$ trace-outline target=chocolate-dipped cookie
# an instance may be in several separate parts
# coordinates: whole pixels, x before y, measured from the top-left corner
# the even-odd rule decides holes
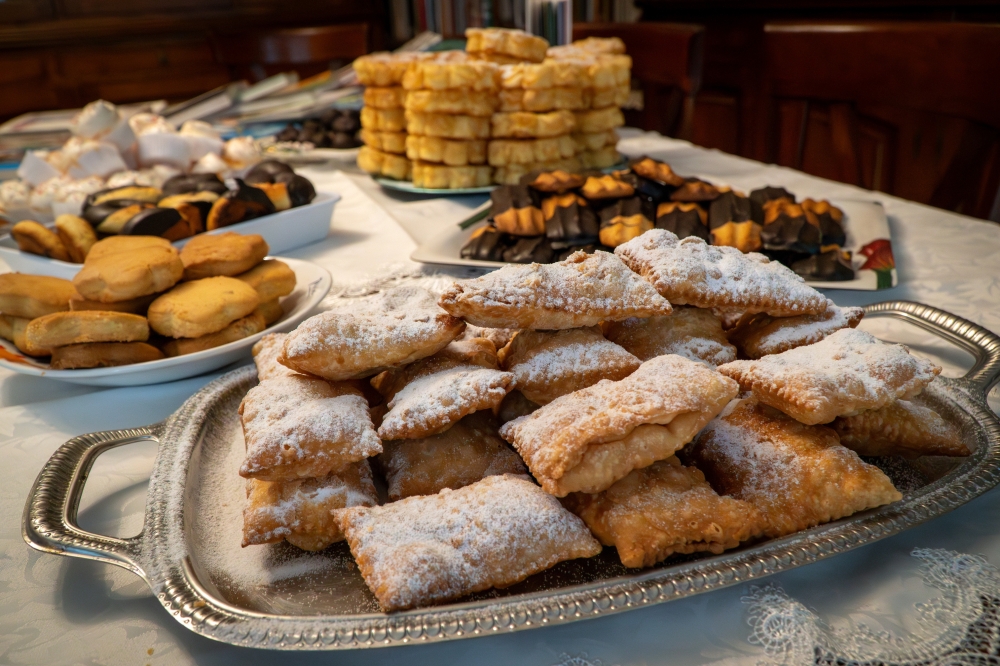
[[[808,198],[802,202],[802,206],[805,211],[810,212],[814,215],[819,226],[822,236],[822,246],[833,245],[843,246],[846,242],[846,235],[843,225],[843,212],[825,200],[817,201]]]
[[[209,191],[221,195],[226,193],[228,189],[223,181],[215,174],[182,174],[171,178],[164,182],[162,190],[164,196],[205,191]]]
[[[561,194],[573,189],[577,189],[583,185],[586,179],[583,175],[574,174],[561,170],[555,170],[548,172],[542,172],[535,174],[530,174],[522,179],[526,184],[535,190],[546,193],[556,193]]]
[[[142,210],[125,223],[119,232],[120,235],[135,235],[167,237],[171,231],[169,240],[178,240],[192,234],[186,232],[190,230],[178,210],[174,208],[167,208],[155,207]],[[178,230],[173,228],[180,224]]]
[[[708,223],[713,245],[735,247],[743,252],[756,251],[762,247],[761,236],[761,225],[752,220],[750,199],[730,190],[722,193],[711,203],[708,215]]]
[[[275,184],[284,186],[286,190],[288,198],[292,207],[296,207],[308,204],[315,198],[316,192],[314,187],[310,180],[298,174],[285,172],[287,173],[280,173],[275,176]]]
[[[516,243],[503,252],[503,260],[509,263],[552,263],[554,252],[548,240],[543,236],[536,237],[523,237],[518,239]]]
[[[229,191],[214,202],[206,223],[206,230],[212,230],[276,212],[275,207],[264,191],[258,188],[248,185],[241,179],[236,179],[237,189]]]
[[[680,238],[685,238],[689,236],[694,236],[710,242],[711,238],[708,227],[708,216],[706,211],[696,203],[684,202],[666,202],[658,204],[655,222],[655,228],[667,230],[675,234]]]
[[[712,201],[718,197],[722,192],[730,190],[729,188],[716,186],[696,178],[691,178],[685,180],[670,196],[671,200],[681,202],[703,202]]]
[[[491,216],[497,229],[502,232],[518,236],[537,236],[543,234],[545,230],[545,225],[541,210],[538,204],[538,195],[526,185],[502,185],[494,189],[491,193]]]
[[[247,172],[243,180],[248,184],[255,185],[261,183],[272,183],[276,182],[276,176],[280,174],[295,174],[294,169],[290,166],[282,162],[272,159],[267,159],[258,163]]]
[[[684,185],[685,179],[673,172],[669,164],[645,156],[630,163],[630,167],[633,173],[643,178],[657,182],[666,185],[677,187]]]
[[[542,202],[543,217],[545,222],[545,236],[552,242],[567,242],[577,244],[591,243],[597,240],[599,232],[599,223],[596,214],[589,207],[586,200],[577,195],[569,193],[559,196],[550,197]]]
[[[749,197],[751,203],[753,219],[759,224],[763,225],[763,206],[770,201],[778,199],[787,199],[792,203],[796,203],[795,195],[781,187],[766,186],[752,191],[751,190]]]
[[[602,208],[600,212],[601,223],[599,237],[602,244],[611,247],[615,247],[632,239],[653,228],[652,215],[650,211],[650,204],[640,197],[635,196],[618,200],[613,203]]]
[[[794,263],[791,267],[796,273],[806,279],[829,281],[846,281],[853,280],[855,275],[851,262],[851,253],[841,250],[838,246]]]
[[[760,235],[764,248],[770,250],[782,250],[812,254],[818,252],[823,238],[817,218],[810,210],[785,198],[779,198],[766,202],[763,207],[764,213],[763,225]]]
[[[516,238],[501,232],[491,225],[486,225],[475,231],[460,251],[461,258],[474,260],[503,262],[503,252],[512,245]]]

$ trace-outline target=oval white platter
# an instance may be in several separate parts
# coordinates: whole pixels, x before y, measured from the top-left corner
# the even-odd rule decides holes
[[[272,257],[285,262],[295,272],[297,284],[293,292],[280,300],[285,316],[265,330],[252,336],[204,351],[142,363],[114,367],[70,370],[51,370],[47,363],[22,355],[10,341],[0,339],[0,367],[22,374],[49,378],[77,384],[116,387],[163,383],[195,376],[220,368],[249,355],[250,348],[262,337],[269,333],[290,331],[309,316],[330,290],[333,279],[327,270],[313,263],[285,257]]]

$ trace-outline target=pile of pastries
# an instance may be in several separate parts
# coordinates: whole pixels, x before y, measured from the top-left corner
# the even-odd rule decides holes
[[[503,185],[492,190],[489,223],[476,230],[461,250],[461,258],[512,263],[546,263],[562,260],[577,250],[611,250],[651,229],[666,229],[681,238],[696,237],[716,246],[734,247],[743,252],[758,252],[783,263],[807,279],[838,281],[855,279],[850,252],[843,250],[846,239],[843,211],[824,200],[796,200],[795,195],[780,187],[763,187],[747,194],[695,178],[678,176],[667,163],[644,157],[630,161],[629,168],[608,174],[582,175],[561,170],[529,172],[512,185]]]
[[[97,100],[86,105],[71,121],[72,135],[61,148],[54,150],[31,150],[26,153],[17,171],[17,178],[0,182],[0,224],[27,219],[49,221],[62,214],[78,215],[87,196],[99,191],[132,185],[160,188],[166,180],[180,174],[213,174],[223,179],[240,175],[263,158],[253,137],[243,136],[223,141],[217,131],[206,122],[195,120],[186,121],[178,128],[158,114],[145,112],[136,113],[103,100]]]
[[[360,82],[366,87],[361,118],[363,147],[358,158],[359,167],[370,173],[400,180],[410,180],[419,187],[449,189],[486,186],[492,183],[514,183],[526,173],[541,169],[578,170],[613,166],[620,160],[615,129],[625,123],[620,108],[629,96],[631,61],[620,38],[589,38],[566,46],[549,48],[546,40],[518,30],[495,28],[468,28],[466,50],[435,53],[370,54],[353,63]]]
[[[12,226],[11,235],[22,251],[74,263],[83,263],[90,249],[99,239],[114,236],[154,236],[174,241],[310,203],[316,194],[313,184],[284,163],[276,160],[264,160],[251,168],[242,179],[235,178],[235,187],[231,189],[215,174],[189,174],[174,176],[163,183],[162,187],[131,185],[101,190],[88,195],[83,202],[79,215],[63,214],[56,217],[54,229],[34,220],[23,220]]]
[[[439,603],[492,587],[507,587],[560,561],[594,556],[612,546],[626,567],[649,567],[680,553],[720,552],[754,540],[778,537],[901,499],[888,476],[858,456],[969,455],[960,431],[920,395],[941,368],[855,328],[864,311],[838,307],[779,262],[654,228],[608,252],[575,252],[559,263],[506,266],[486,276],[455,283],[438,296],[408,285],[306,320],[291,333],[267,335],[253,348],[259,381],[239,406],[247,453],[238,473],[247,479],[243,546],[287,542],[312,551],[345,539],[367,585],[386,612]]]
[[[297,279],[290,266],[276,259],[265,259],[269,249],[262,236],[225,233],[195,237],[179,251],[164,237],[130,235],[114,236],[95,242],[87,251],[81,270],[71,281],[53,277],[12,273],[0,274],[0,337],[12,342],[21,353],[39,359],[48,358],[51,369],[77,369],[126,365],[203,351],[260,333],[284,315],[279,299],[293,292]]]

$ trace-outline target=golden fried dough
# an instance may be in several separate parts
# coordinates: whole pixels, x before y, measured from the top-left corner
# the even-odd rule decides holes
[[[971,454],[969,447],[963,442],[961,429],[938,414],[922,396],[918,395],[910,400],[898,400],[880,409],[864,411],[854,416],[838,417],[829,426],[839,434],[841,444],[863,456],[876,456],[899,455],[909,459],[925,455],[950,456],[966,456]]]
[[[470,53],[476,53],[501,55],[531,62],[541,62],[545,59],[549,43],[543,38],[535,36],[520,30],[501,28],[467,28],[465,33],[467,41],[466,50]]]
[[[395,154],[405,154],[407,133],[405,132],[387,132],[362,129],[360,132],[360,138],[365,145],[373,149],[383,152]]]
[[[604,328],[606,337],[624,348],[643,361],[666,354],[677,354],[686,358],[716,366],[736,360],[736,350],[727,340],[719,319],[708,310],[678,306],[669,317],[631,318],[618,322],[608,322]]]
[[[383,132],[398,132],[405,131],[405,117],[403,109],[379,109],[371,107],[362,107],[360,117],[361,126],[367,130]]]
[[[491,166],[503,166],[511,164],[528,164],[553,161],[574,157],[576,152],[575,145],[569,134],[557,137],[534,139],[495,139],[490,141],[488,147],[488,161]]]
[[[585,110],[590,107],[591,94],[588,89],[576,87],[555,87],[544,89],[523,89],[519,88],[503,89],[499,92],[499,102],[498,111],[505,112],[525,111],[530,112],[544,112],[558,110],[568,110],[572,111]]]
[[[400,86],[393,86],[389,87],[367,87],[364,92],[363,97],[364,106],[385,109],[403,108],[405,96],[405,89]]]
[[[494,91],[469,91],[451,89],[447,90],[412,90],[406,95],[405,108],[407,113],[419,112],[424,113],[440,113],[487,117],[492,115],[498,103],[498,99]]]
[[[826,312],[814,315],[800,315],[792,317],[773,317],[765,313],[748,314],[741,317],[733,328],[727,332],[728,339],[735,345],[743,358],[757,359],[767,355],[780,353],[801,346],[815,343],[837,330],[856,327],[864,315],[864,309],[855,307],[840,308],[829,300]]]
[[[587,111],[575,111],[576,131],[584,133],[591,133],[611,130],[624,125],[624,117],[620,109],[616,107],[611,107],[602,109]]]
[[[406,131],[411,135],[416,135],[456,139],[490,139],[490,117],[432,113],[406,112]]]
[[[369,87],[382,87],[399,86],[407,69],[411,63],[434,57],[432,53],[410,51],[397,53],[379,52],[372,53],[358,58],[353,62],[353,68],[361,85]]]
[[[357,164],[359,168],[368,173],[375,175],[380,175],[398,180],[408,180],[411,176],[411,162],[403,156],[381,151],[366,145],[361,147],[357,159]]]
[[[505,112],[494,113],[491,119],[491,137],[496,138],[532,138],[555,137],[571,133],[575,126],[575,121],[572,112],[561,110],[544,113],[514,112]]]
[[[412,168],[412,181],[414,186],[433,189],[456,189],[480,187],[490,185],[492,170],[489,166],[451,166],[422,162],[414,162]]]
[[[256,367],[259,381],[281,376],[290,376],[297,372],[279,363],[278,359],[283,350],[284,342],[288,334],[284,333],[271,333],[264,336],[253,345],[252,353]]]
[[[435,91],[450,90],[471,91],[496,91],[500,86],[500,74],[498,66],[493,63],[469,57],[466,53],[459,51],[444,51],[431,58],[413,63],[407,70],[402,81],[402,86],[408,93],[418,90],[431,90]]]

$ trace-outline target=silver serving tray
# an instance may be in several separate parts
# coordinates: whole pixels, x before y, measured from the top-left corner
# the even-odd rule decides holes
[[[1000,483],[1000,422],[985,402],[985,394],[1000,377],[1000,337],[966,320],[921,304],[895,300],[866,307],[868,315],[887,315],[907,320],[971,351],[978,360],[967,375],[959,379],[937,379],[925,391],[947,418],[959,424],[974,453],[964,460],[924,458],[911,465],[896,459],[875,459],[905,491],[902,501],[780,539],[759,542],[719,555],[677,556],[652,569],[639,571],[622,568],[612,548],[595,558],[565,562],[512,587],[468,597],[457,603],[391,614],[380,613],[342,542],[317,555],[306,555],[284,544],[230,552],[237,557],[222,560],[214,549],[239,531],[240,486],[222,501],[236,526],[205,522],[204,516],[219,514],[218,480],[233,474],[222,461],[242,457],[243,443],[236,409],[245,392],[257,382],[252,365],[233,371],[204,387],[163,423],[143,428],[87,434],[68,441],[48,460],[32,488],[23,516],[23,537],[31,547],[44,552],[96,560],[125,567],[143,578],[169,613],[193,632],[234,645],[287,650],[350,649],[458,639],[581,620],[697,594],[767,576],[844,552],[892,535],[943,514],[975,498]],[[87,477],[96,456],[110,448],[144,440],[158,441],[159,449],[149,487],[143,532],[131,539],[118,539],[86,532],[77,525],[77,511]],[[264,553],[264,559],[292,574],[267,584],[247,584],[241,566],[248,553]],[[302,557],[313,558],[309,574],[294,575]]]

